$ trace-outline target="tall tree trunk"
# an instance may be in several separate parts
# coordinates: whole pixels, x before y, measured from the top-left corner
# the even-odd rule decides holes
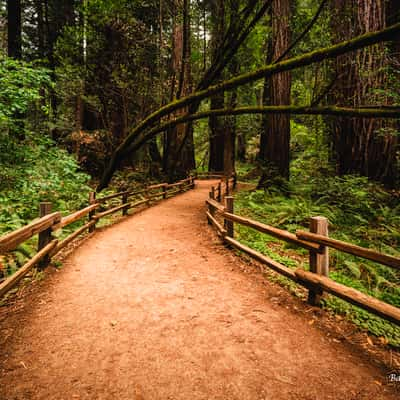
[[[236,116],[226,117],[226,124],[224,132],[225,133],[224,146],[224,166],[223,170],[226,175],[229,175],[235,171],[236,147]],[[234,25],[238,23],[239,2],[233,2],[230,7],[230,23]],[[239,66],[236,54],[228,65],[228,69],[230,76],[236,76],[239,72]],[[237,87],[229,93],[228,108],[234,108],[237,106]]]
[[[8,31],[8,56],[19,59],[22,57],[22,45],[21,22],[21,16],[22,12],[21,5],[21,0],[7,0]]]
[[[175,0],[175,10],[178,10],[178,14],[175,19],[173,30],[173,40],[172,71],[173,75],[171,93],[171,98],[180,98],[186,96],[190,93],[192,88],[191,65],[190,56],[191,52],[190,39],[190,0],[183,0],[183,5],[180,0]],[[167,132],[166,143],[164,154],[164,170],[170,180],[184,177],[189,171],[195,167],[194,154],[194,148],[192,124],[188,123],[174,127]],[[179,117],[187,112],[187,107],[174,113],[174,117]],[[183,144],[186,134],[187,136],[185,143]],[[179,10],[182,10],[180,14]]]
[[[43,59],[45,56],[45,22],[44,15],[43,2],[40,0],[35,0],[35,8],[37,16],[36,22],[37,24],[38,46],[38,54],[39,58]]]
[[[399,142],[397,136],[394,132],[399,126],[393,122],[376,119],[346,118],[339,118],[331,123],[332,133],[332,149],[338,175],[354,173],[366,176],[392,186],[398,180],[397,154]],[[388,67],[390,66],[390,59],[387,55],[384,44],[379,44],[370,48],[359,50],[354,54],[342,56],[335,60],[334,67],[338,78],[332,92],[332,99],[337,105],[358,107],[364,105],[380,103],[388,105],[391,101],[390,95],[383,94],[382,90],[391,91]],[[335,0],[333,6],[335,10],[332,27],[334,42],[339,41],[351,36],[385,28],[388,11],[385,0]],[[392,2],[392,6],[397,2]]]
[[[223,170],[226,175],[232,174],[235,170],[236,148],[236,116],[226,117],[226,122],[224,132],[225,136],[224,141],[224,166]],[[230,95],[228,107],[231,108],[235,108],[237,105],[237,89],[234,89]]]
[[[247,160],[246,138],[244,132],[242,132],[237,135],[237,159],[242,162],[246,162]]]
[[[266,187],[269,180],[274,181],[277,177],[289,180],[290,142],[290,116],[286,115],[271,115],[263,119],[262,133],[260,140],[260,147],[259,160],[269,169],[263,172],[259,183],[259,187]],[[291,12],[290,0],[274,0],[272,4],[271,14],[271,20],[272,32],[268,47],[267,61],[270,62],[280,57],[289,46],[291,38],[290,26]],[[290,105],[291,81],[291,72],[285,72],[273,76],[272,78],[266,80],[264,87],[263,101],[264,105]]]
[[[224,171],[224,155],[225,133],[225,127],[224,118],[218,117],[210,117],[209,122],[209,128],[210,134],[209,143],[210,147],[209,156],[209,171]],[[225,18],[225,9],[223,0],[216,0],[211,3],[211,22],[212,26],[211,39],[211,64],[215,63],[219,55],[219,50],[224,36]],[[224,92],[218,94],[211,97],[210,102],[210,109],[219,109],[224,108],[225,97]]]
[[[22,15],[21,0],[7,0],[8,34],[8,56],[13,58],[20,59],[22,58]],[[25,126],[24,121],[25,115],[19,111],[15,111],[13,114],[14,124],[10,129],[9,134],[21,140],[25,140]]]

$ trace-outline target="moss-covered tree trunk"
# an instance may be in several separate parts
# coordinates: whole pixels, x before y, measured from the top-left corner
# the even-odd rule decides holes
[[[272,180],[278,177],[289,179],[290,128],[290,116],[286,115],[269,115],[263,119],[263,125],[261,131],[259,159],[265,165],[267,169],[262,175],[259,184],[260,187],[265,187]],[[272,34],[271,34],[267,64],[281,56],[290,45],[291,35],[290,23],[291,15],[291,8],[289,0],[274,0],[272,4],[271,14],[271,20]],[[265,105],[290,105],[291,81],[291,71],[277,74],[265,80],[263,100]]]
[[[397,159],[398,144],[397,127],[393,122],[380,119],[344,118],[339,118],[331,123],[332,147],[333,159],[336,164],[337,174],[342,175],[352,173],[360,174],[382,182],[389,185],[394,185],[397,179],[398,170]],[[374,104],[390,105],[393,101],[392,94],[395,89],[392,78],[395,71],[390,71],[390,48],[381,43],[371,47],[338,57],[334,63],[335,73],[338,77],[332,93],[331,100],[335,105],[356,107]],[[385,27],[388,14],[387,2],[383,0],[335,0],[332,5],[333,16],[332,21],[333,41],[338,42],[352,35],[375,31]]]

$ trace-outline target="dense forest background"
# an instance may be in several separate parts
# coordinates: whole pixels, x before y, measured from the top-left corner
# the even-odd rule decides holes
[[[254,184],[254,190],[237,193],[239,211],[292,230],[305,225],[310,215],[322,214],[329,218],[334,236],[364,245],[373,246],[384,252],[399,255],[399,166],[400,38],[395,35],[388,41],[296,69],[221,91],[202,101],[195,101],[162,117],[132,142],[129,135],[147,116],[161,107],[240,75],[370,32],[381,30],[400,21],[400,2],[395,0],[253,0],[249,1],[197,0],[0,0],[0,233],[19,227],[36,216],[39,201],[50,200],[58,211],[74,210],[86,203],[90,186],[107,186],[104,170],[118,169],[113,185],[138,184],[147,180],[167,179],[173,181],[196,170],[238,172],[240,179]],[[337,279],[400,306],[399,273],[385,268],[332,256]],[[245,231],[241,231],[242,237],[274,257],[282,257]],[[358,321],[379,335],[383,325],[356,314]],[[207,118],[185,121],[187,114],[204,113]],[[249,108],[233,116],[225,110]],[[393,342],[400,343],[400,334],[391,333]],[[170,123],[179,118],[186,122],[179,124]]]

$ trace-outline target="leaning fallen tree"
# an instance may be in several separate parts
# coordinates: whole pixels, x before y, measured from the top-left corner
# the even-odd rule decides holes
[[[302,67],[321,62],[327,59],[333,59],[341,55],[369,46],[379,43],[392,40],[396,34],[400,33],[400,22],[385,29],[375,32],[365,34],[329,47],[320,49],[270,65],[267,65],[255,71],[237,76],[231,79],[209,87],[208,89],[198,91],[188,96],[172,102],[158,109],[136,126],[116,150],[113,155],[104,173],[97,190],[100,191],[107,186],[119,164],[128,155],[127,151],[131,146],[134,141],[137,143],[142,141],[145,136],[145,131],[166,116],[177,110],[210,97],[220,92],[227,91],[260,79],[269,77],[281,72],[290,71]]]
[[[246,114],[280,114],[303,115],[318,115],[365,118],[381,118],[400,119],[400,107],[381,107],[377,106],[374,108],[368,107],[358,108],[354,108],[330,106],[319,107],[299,106],[266,106],[264,107],[241,107],[230,109],[218,109],[210,110],[193,114],[187,114],[156,126],[137,138],[123,151],[122,156],[125,157],[137,150],[145,143],[153,137],[171,127],[184,123],[207,118],[214,116],[243,115]]]

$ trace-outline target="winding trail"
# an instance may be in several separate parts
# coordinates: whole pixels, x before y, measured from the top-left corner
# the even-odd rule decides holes
[[[329,341],[322,331],[309,324],[306,318],[276,301],[276,287],[243,272],[243,261],[225,249],[206,222],[204,202],[211,182],[197,182],[197,188],[96,232],[89,240],[85,240],[66,260],[61,271],[52,275],[18,316],[18,323],[13,329],[1,327],[0,356],[0,400],[30,400],[113,399],[124,400],[271,399],[395,399],[396,395],[388,388],[375,382],[384,380],[382,373],[342,344]]]

